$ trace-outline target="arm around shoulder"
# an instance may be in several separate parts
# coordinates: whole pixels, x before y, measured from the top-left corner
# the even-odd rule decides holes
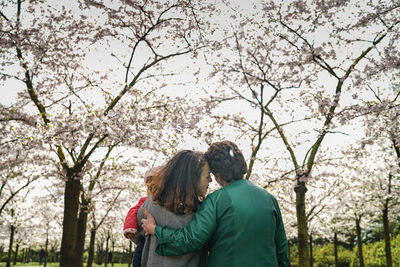
[[[181,229],[175,229],[167,227],[156,226],[154,235],[157,237],[158,245],[156,249],[157,254],[165,256],[173,256],[180,255],[200,249],[205,244],[215,231],[217,224],[217,216],[215,199],[207,197],[199,210],[195,214],[193,218],[188,225]]]

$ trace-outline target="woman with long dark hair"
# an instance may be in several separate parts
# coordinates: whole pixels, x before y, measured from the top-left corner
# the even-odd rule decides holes
[[[211,171],[222,188],[208,195],[201,207],[192,220],[186,227],[178,229],[162,226],[151,217],[151,212],[146,214],[148,218],[142,220],[142,225],[146,232],[155,236],[159,243],[155,251],[161,255],[178,255],[199,249],[207,243],[209,250],[207,266],[224,267],[260,266],[277,267],[286,267],[290,266],[288,258],[287,241],[279,205],[275,198],[263,188],[257,186],[242,177],[247,171],[247,165],[241,152],[235,144],[229,141],[223,141],[212,144],[206,153]]]
[[[194,213],[198,210],[207,192],[208,185],[211,180],[209,166],[204,154],[202,153],[189,150],[184,150],[179,152],[175,155],[155,174],[147,185],[151,194],[140,208],[137,215],[138,222],[145,217],[143,209],[151,212],[159,225],[167,226],[177,228],[181,228],[188,224],[192,218]],[[201,252],[200,248],[189,253],[180,256],[162,257],[154,252],[158,244],[156,238],[149,234],[146,238],[142,256],[142,266],[200,266],[204,265],[206,254]]]

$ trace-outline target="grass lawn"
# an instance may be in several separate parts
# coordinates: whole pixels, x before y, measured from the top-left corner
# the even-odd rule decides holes
[[[38,262],[32,262],[28,264],[18,263],[17,261],[17,265],[13,265],[11,262],[11,267],[15,266],[20,267],[36,267],[43,266],[43,264],[41,265],[40,266]],[[122,263],[114,263],[114,267],[125,267],[129,265],[126,263],[120,264]],[[59,263],[49,263],[45,266],[48,267],[58,267],[59,265]],[[0,267],[5,267],[6,265],[6,263],[5,262],[1,262],[0,265]],[[104,264],[102,265],[93,264],[93,267],[97,267],[104,266]],[[107,267],[112,267],[112,265],[111,264],[107,264]],[[86,266],[86,264],[83,265]]]

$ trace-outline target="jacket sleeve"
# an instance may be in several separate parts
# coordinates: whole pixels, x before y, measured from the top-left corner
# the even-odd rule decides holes
[[[185,254],[200,249],[210,238],[214,232],[217,224],[216,207],[214,199],[207,197],[201,206],[201,208],[197,211],[188,225],[181,229],[175,229],[167,227],[156,226],[154,235],[156,236],[158,243],[156,250],[157,254],[165,256],[175,256]]]
[[[145,202],[147,198],[148,197],[144,197],[140,199],[138,204],[136,205],[138,209],[136,213],[135,214],[135,219],[137,223],[137,232],[133,238],[130,240],[136,244],[140,243],[143,239],[144,239],[145,235],[144,231],[141,226],[141,219],[145,217],[142,208],[147,205],[146,204]]]
[[[148,197],[142,197],[135,206],[130,209],[127,214],[125,218],[123,229],[124,230],[124,234],[127,232],[131,232],[136,234],[138,226],[137,221],[137,213],[140,207],[144,202],[147,198]]]
[[[276,247],[276,255],[278,262],[278,266],[281,267],[288,267],[290,266],[290,262],[288,256],[287,238],[286,235],[283,222],[281,212],[278,203],[274,197],[274,202],[277,216],[276,221],[275,243]]]

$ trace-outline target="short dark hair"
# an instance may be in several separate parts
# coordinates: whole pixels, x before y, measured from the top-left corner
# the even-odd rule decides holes
[[[195,212],[200,206],[201,202],[205,197],[202,193],[199,187],[199,182],[202,170],[207,162],[204,153],[192,151],[193,150],[183,150],[174,155],[160,170],[153,178],[149,184],[149,188],[153,199],[156,203],[162,206],[169,211],[173,212],[176,214],[186,214]]]
[[[222,141],[220,142],[216,142],[210,145],[207,152],[205,154],[210,167],[211,172],[227,182],[233,182],[231,181],[242,179],[244,174],[247,173],[247,166],[246,162],[242,153],[239,149],[236,144],[230,141]]]

